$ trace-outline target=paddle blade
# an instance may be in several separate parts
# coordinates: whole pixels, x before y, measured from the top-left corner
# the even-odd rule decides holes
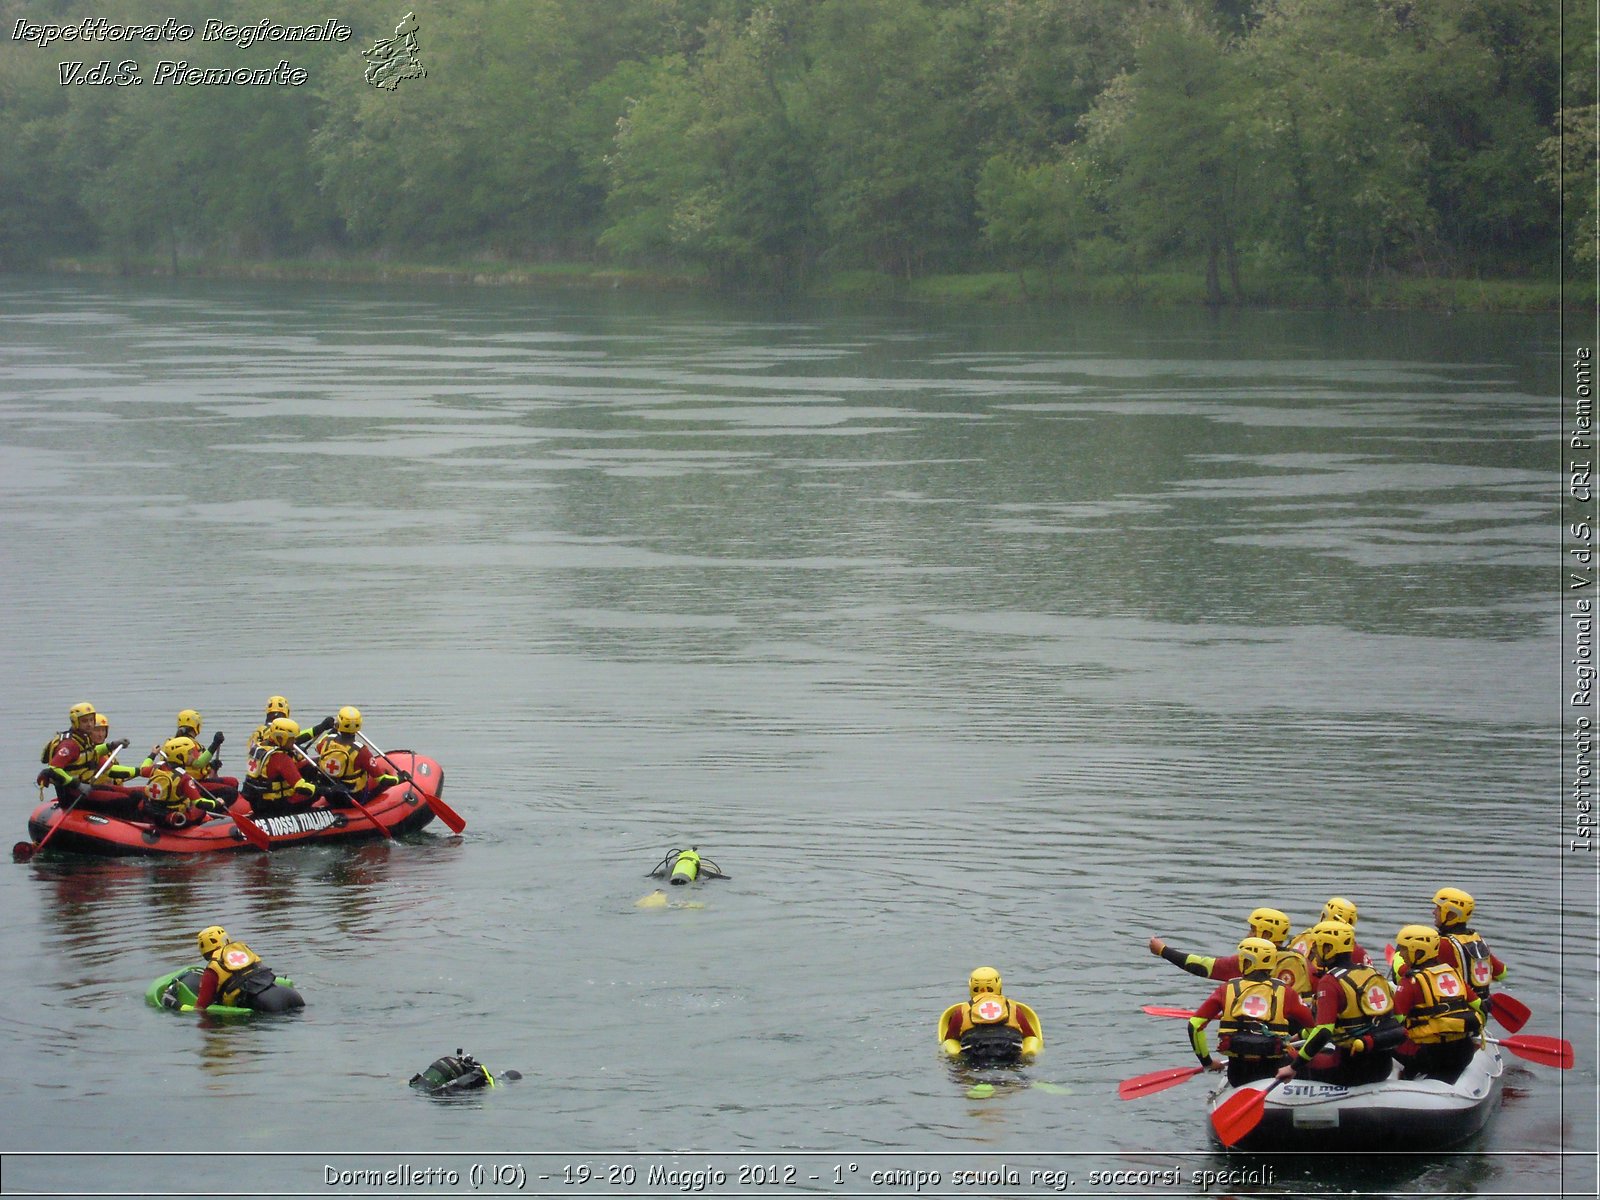
[[[230,809],[227,813],[246,840],[259,849],[265,851],[270,851],[271,846],[270,837],[258,826],[248,818],[234,813]]]
[[[1164,1069],[1141,1076],[1121,1081],[1118,1086],[1118,1095],[1120,1099],[1127,1100],[1154,1093],[1176,1085],[1202,1072],[1205,1068],[1197,1065],[1188,1067]]]
[[[1146,1005],[1142,1007],[1142,1011],[1152,1016],[1172,1018],[1189,1018],[1196,1015],[1194,1011],[1180,1008],[1154,1005]]]
[[[12,849],[13,861],[20,863],[24,863],[31,860],[36,850],[35,844],[31,841],[15,843]]]
[[[1490,998],[1491,1015],[1506,1029],[1512,1033],[1518,1033],[1531,1017],[1531,1010],[1519,1000],[1502,992],[1494,992]]]
[[[1233,1146],[1251,1132],[1261,1121],[1265,1113],[1267,1094],[1278,1085],[1276,1080],[1266,1089],[1250,1089],[1236,1093],[1216,1107],[1211,1113],[1211,1121],[1214,1131],[1225,1146]]]
[[[453,833],[460,834],[466,829],[466,821],[438,797],[424,793],[424,798],[432,811]]]
[[[1520,1057],[1533,1062],[1563,1070],[1571,1070],[1575,1064],[1575,1053],[1572,1044],[1564,1039],[1535,1035],[1524,1035],[1498,1039],[1498,1044]]]

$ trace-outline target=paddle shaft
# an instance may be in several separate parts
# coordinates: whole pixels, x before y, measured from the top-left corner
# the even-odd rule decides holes
[[[1121,1081],[1118,1086],[1118,1097],[1124,1100],[1137,1098],[1167,1089],[1207,1070],[1205,1066],[1195,1065],[1186,1067],[1164,1069],[1141,1076]]]
[[[388,838],[393,839],[394,835],[384,823],[380,820],[355,797],[354,790],[345,785],[350,794],[349,798],[351,803],[377,828]],[[295,752],[326,779],[335,782],[343,782],[333,780],[310,755],[305,752],[297,743],[291,743]]]
[[[61,816],[57,821],[36,844],[18,842],[13,848],[13,857],[18,861],[26,861],[46,845],[51,838],[63,825],[66,817],[88,793],[89,788],[93,786],[114,763],[123,746],[119,745],[108,754],[106,759],[86,782],[86,786],[62,812]]]
[[[435,815],[455,833],[462,833],[466,827],[466,821],[438,797],[424,791],[421,795]],[[398,771],[395,763],[365,735],[358,732],[357,736],[376,757],[388,764],[391,769]],[[413,795],[419,794],[408,777],[408,794]]]

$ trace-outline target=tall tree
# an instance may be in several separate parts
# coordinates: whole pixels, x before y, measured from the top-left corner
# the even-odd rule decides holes
[[[1141,27],[1134,69],[1120,76],[1103,92],[1085,121],[1089,151],[1108,174],[1110,206],[1123,234],[1147,259],[1198,254],[1203,262],[1207,302],[1217,305],[1225,300],[1222,278],[1225,271],[1237,299],[1242,293],[1238,268],[1240,233],[1252,216],[1250,176],[1254,156],[1247,135],[1255,98],[1229,56],[1227,42],[1192,9],[1179,8],[1172,12],[1152,14]]]

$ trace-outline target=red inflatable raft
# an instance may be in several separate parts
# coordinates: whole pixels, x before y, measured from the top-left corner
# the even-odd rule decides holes
[[[364,805],[366,812],[354,807],[330,808],[321,798],[310,807],[279,815],[255,815],[246,801],[238,801],[231,807],[265,835],[272,849],[306,843],[377,838],[420,831],[438,815],[454,826],[461,820],[442,803],[443,771],[436,761],[409,751],[393,750],[384,757],[398,769],[411,773],[411,780],[390,787]],[[230,817],[218,816],[196,825],[172,829],[79,808],[64,813],[54,800],[34,809],[27,826],[35,845],[50,835],[49,848],[76,853],[107,856],[150,856],[197,854],[256,849]]]

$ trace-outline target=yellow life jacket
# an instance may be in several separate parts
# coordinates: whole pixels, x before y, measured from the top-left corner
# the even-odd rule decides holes
[[[238,942],[229,942],[210,961],[209,968],[217,977],[216,1001],[226,1006],[237,1006],[247,980],[256,973],[262,961],[246,944]]]
[[[1303,953],[1292,948],[1279,948],[1272,967],[1273,975],[1297,992],[1303,998],[1309,997],[1314,989],[1307,958]]]
[[[144,786],[143,792],[146,804],[166,814],[184,814],[191,806],[191,801],[182,794],[181,781],[186,772],[176,765],[158,759]]]
[[[252,802],[285,800],[294,793],[294,784],[283,777],[268,777],[267,768],[275,755],[289,753],[280,747],[267,744],[252,748],[248,762],[246,782],[248,786],[248,795]]]
[[[93,777],[103,756],[98,753],[99,748],[91,743],[87,737],[69,729],[58,733],[47,742],[41,754],[41,763],[50,764],[56,752],[63,743],[70,742],[75,748],[75,758],[64,770],[74,781],[86,781]]]
[[[1327,973],[1338,981],[1341,992],[1341,1009],[1335,1021],[1341,1033],[1363,1034],[1369,1031],[1386,1016],[1392,1017],[1394,1009],[1393,993],[1387,981],[1372,968],[1358,966],[1330,968]]]
[[[1291,1027],[1285,1010],[1288,985],[1278,978],[1241,978],[1227,982],[1219,1024],[1219,1049],[1232,1058],[1281,1058]]]
[[[1477,1031],[1478,1022],[1467,997],[1467,989],[1457,971],[1447,963],[1437,962],[1409,974],[1421,995],[1405,1016],[1408,1038],[1419,1045],[1461,1041]]]
[[[313,753],[323,773],[351,787],[359,798],[368,786],[368,773],[356,765],[360,747],[353,738],[348,741],[336,734],[329,732],[318,739]]]
[[[1465,926],[1459,926],[1446,933],[1441,932],[1441,937],[1450,942],[1455,949],[1458,963],[1462,974],[1480,996],[1488,996],[1493,980],[1493,966],[1488,946],[1479,933]]]
[[[268,745],[264,737],[270,725],[264,724],[256,728],[247,741],[247,754],[252,754],[258,749]]]

